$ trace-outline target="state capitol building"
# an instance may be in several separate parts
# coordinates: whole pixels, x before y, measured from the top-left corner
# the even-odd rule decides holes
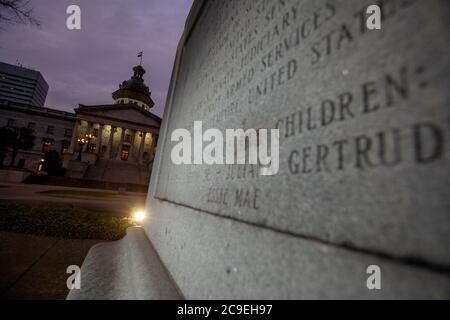
[[[19,128],[25,127],[31,129],[35,137],[33,147],[28,150],[19,150],[13,160],[11,151],[4,157],[2,165],[24,170],[37,175],[42,171],[46,153],[51,150],[59,153],[67,182],[81,181],[94,187],[111,186],[147,186],[150,178],[161,123],[161,119],[150,111],[154,106],[149,87],[144,82],[145,69],[140,65],[133,68],[133,74],[130,79],[122,82],[118,89],[112,93],[113,103],[102,105],[80,105],[71,113],[43,107],[48,86],[39,72],[16,66],[0,63],[0,127]],[[38,99],[34,98],[34,92],[38,92]]]

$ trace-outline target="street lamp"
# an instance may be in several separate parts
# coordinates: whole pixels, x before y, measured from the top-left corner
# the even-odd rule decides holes
[[[84,138],[79,138],[77,141],[79,145],[80,150],[79,153],[77,160],[78,161],[82,161],[82,153],[84,145],[88,145],[88,149],[91,141],[91,140],[96,139],[96,136],[91,134],[86,134]]]
[[[86,134],[85,136],[85,140],[87,140],[87,152],[90,152],[90,146],[91,140],[96,139],[96,136],[91,134]]]
[[[79,147],[79,154],[77,158],[77,161],[82,161],[82,153],[84,145],[88,144],[87,143],[87,140],[83,139],[85,138],[81,138],[77,140]]]
[[[90,134],[86,134],[85,138],[90,141],[91,140],[96,138],[94,135]]]
[[[146,218],[146,212],[143,210],[138,210],[133,213],[133,219],[136,223],[140,223],[144,221]]]

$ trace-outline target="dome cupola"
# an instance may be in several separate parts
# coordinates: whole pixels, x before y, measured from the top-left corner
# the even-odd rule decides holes
[[[116,104],[135,104],[147,110],[151,109],[155,105],[151,97],[151,93],[148,86],[146,86],[144,82],[143,77],[146,72],[144,68],[140,65],[133,68],[134,75],[130,79],[125,81],[119,85],[119,89],[112,94],[113,99],[115,100]]]

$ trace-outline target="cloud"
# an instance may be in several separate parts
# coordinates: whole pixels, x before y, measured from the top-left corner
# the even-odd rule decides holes
[[[151,91],[156,104],[153,112],[158,115],[162,115],[178,42],[184,28],[184,24],[193,0],[79,0],[75,3],[81,7],[82,30],[70,31],[66,29],[66,9],[74,1],[60,0],[40,0],[31,2],[36,16],[41,20],[43,26],[39,29],[19,25],[7,26],[0,36],[0,61],[14,64],[17,58],[24,65],[40,71],[50,86],[46,103],[47,107],[70,111],[80,103],[90,105],[112,103],[111,93],[118,88],[119,83],[130,78],[132,72],[131,68],[138,63],[137,53],[142,50],[145,52],[143,65],[147,72],[145,80]]]

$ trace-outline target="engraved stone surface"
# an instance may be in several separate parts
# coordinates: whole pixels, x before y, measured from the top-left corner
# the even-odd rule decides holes
[[[446,269],[450,266],[450,36],[449,1],[369,1],[333,0],[303,1],[244,0],[216,1],[194,3],[199,13],[191,15],[179,52],[158,149],[158,159],[152,178],[151,201],[169,202],[178,207],[187,207],[209,215],[228,218],[290,235],[339,246],[437,266]],[[203,121],[204,129],[275,128],[280,130],[280,172],[274,176],[258,176],[258,167],[249,165],[174,165],[171,161],[171,149],[176,143],[170,141],[171,132],[179,127],[193,131],[194,121]],[[365,26],[365,8],[374,3],[382,5],[382,31],[368,31]]]
[[[186,299],[382,299],[450,299],[450,277],[444,273],[404,264],[398,261],[327,245],[314,241],[294,237],[281,233],[219,217],[163,202],[151,206],[155,212],[146,230],[159,254]],[[366,283],[368,277],[366,270],[369,265],[378,265],[381,269],[381,290],[368,290]]]

